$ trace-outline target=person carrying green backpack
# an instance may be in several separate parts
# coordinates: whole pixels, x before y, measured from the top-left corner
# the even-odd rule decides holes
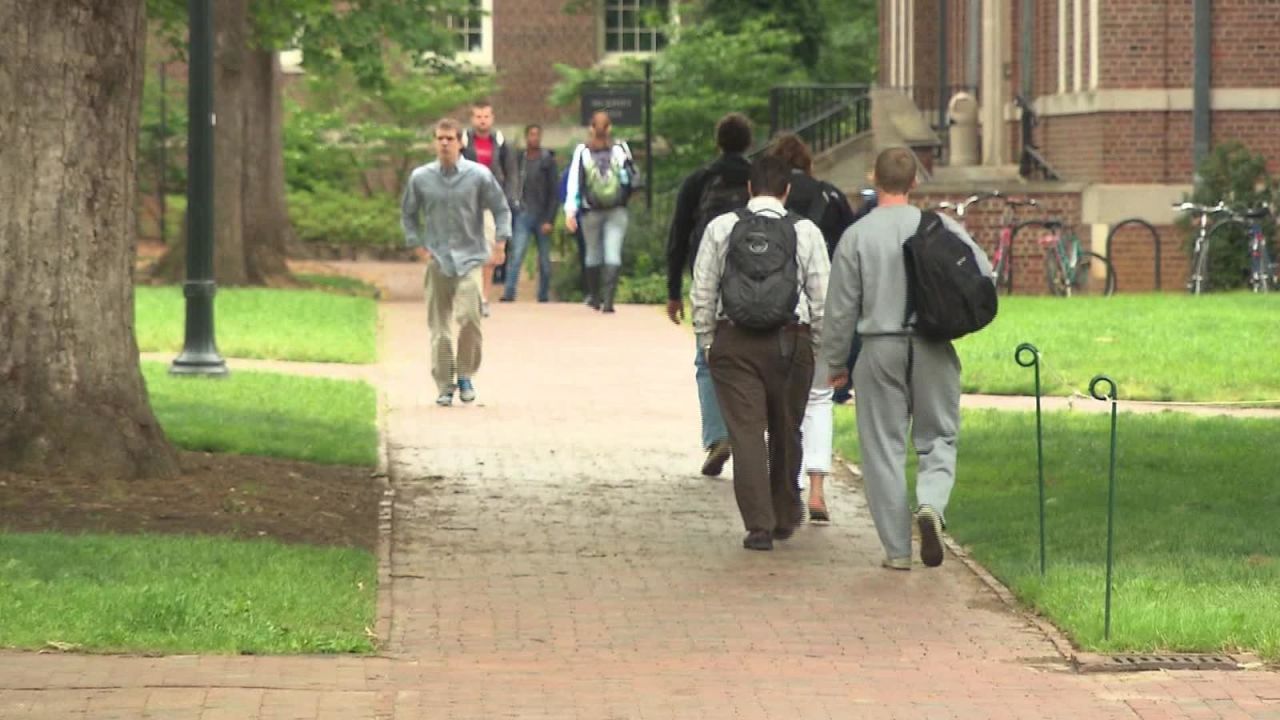
[[[585,241],[585,258],[588,305],[605,313],[614,313],[613,303],[622,261],[622,247],[629,221],[626,205],[632,191],[640,186],[639,177],[630,150],[625,142],[615,142],[611,135],[611,121],[607,112],[599,111],[592,116],[590,139],[575,149],[568,171],[565,204],[566,226],[570,232],[577,232],[579,214],[583,212],[582,229]]]

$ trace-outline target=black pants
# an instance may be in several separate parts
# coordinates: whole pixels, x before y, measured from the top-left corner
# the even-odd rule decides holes
[[[814,353],[808,326],[794,325],[772,333],[753,333],[721,321],[707,359],[733,448],[735,496],[747,531],[752,531],[794,526],[800,520],[796,479],[802,461],[801,424],[813,375]]]

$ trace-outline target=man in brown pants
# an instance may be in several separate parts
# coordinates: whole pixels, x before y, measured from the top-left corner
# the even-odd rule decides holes
[[[814,350],[819,340],[830,265],[823,237],[816,224],[784,210],[791,176],[789,165],[775,157],[761,157],[751,165],[749,189],[752,198],[745,209],[722,215],[708,224],[695,261],[691,294],[693,323],[700,348],[704,348],[734,451],[734,491],[747,532],[743,545],[750,550],[771,550],[774,539],[787,540],[804,517],[796,485],[802,457],[801,424],[814,371]]]

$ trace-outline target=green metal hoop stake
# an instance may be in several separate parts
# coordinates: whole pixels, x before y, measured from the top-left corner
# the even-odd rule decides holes
[[[1021,343],[1015,351],[1015,360],[1021,367],[1034,367],[1036,414],[1036,431],[1039,501],[1039,544],[1040,573],[1043,578],[1046,573],[1045,485],[1042,440],[1041,383],[1040,373],[1041,359],[1039,350],[1031,343]]]
[[[1108,504],[1106,575],[1106,585],[1104,619],[1104,639],[1110,640],[1113,565],[1114,528],[1116,473],[1117,431],[1117,387],[1115,381],[1105,375],[1098,375],[1091,380],[1089,388],[1090,395],[1097,400],[1111,400],[1111,425]],[[1098,386],[1104,383],[1108,386],[1107,394],[1099,394]]]

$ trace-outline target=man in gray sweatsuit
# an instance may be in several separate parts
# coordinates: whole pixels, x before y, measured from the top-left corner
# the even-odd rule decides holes
[[[905,473],[908,426],[919,458],[916,519],[921,535],[921,561],[927,566],[937,566],[943,561],[942,531],[946,507],[955,481],[960,393],[960,362],[951,342],[927,340],[914,334],[913,318],[907,318],[907,281],[902,245],[918,228],[922,211],[909,204],[909,192],[914,189],[917,163],[913,153],[904,147],[884,150],[876,160],[874,178],[880,205],[843,234],[833,258],[827,297],[824,359],[834,386],[847,380],[846,355],[856,329],[863,343],[853,374],[862,470],[871,513],[886,555],[883,566],[906,571],[911,568],[911,522]],[[983,274],[991,275],[990,260],[956,221],[941,215],[944,224],[971,246]]]

